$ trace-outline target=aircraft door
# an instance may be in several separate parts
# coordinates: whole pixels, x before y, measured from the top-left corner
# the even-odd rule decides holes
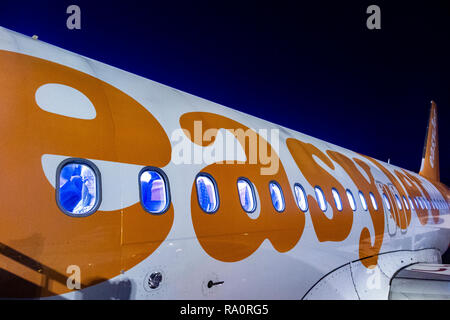
[[[382,183],[377,181],[376,184],[381,196],[382,200],[383,210],[385,214],[386,220],[386,225],[388,232],[389,236],[393,236],[396,234],[397,230],[397,225],[394,217],[395,211],[393,207],[393,203],[391,204],[389,200],[389,190],[388,186]]]
[[[404,207],[405,204],[402,202],[402,198],[399,193],[395,186],[389,182],[388,186],[390,189],[395,199],[394,198],[395,205],[397,210],[394,210],[397,212],[398,218],[397,216],[399,224],[402,220],[405,224],[400,224],[400,226],[402,226],[406,224],[407,219],[406,215],[406,211]],[[400,229],[401,233],[403,234],[407,232],[406,227],[405,229],[401,228]]]

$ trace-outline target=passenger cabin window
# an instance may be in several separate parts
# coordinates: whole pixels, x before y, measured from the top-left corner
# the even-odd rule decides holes
[[[253,186],[249,180],[245,178],[240,178],[237,182],[238,193],[240,201],[242,207],[245,212],[250,213],[254,212],[256,209],[256,198]]]
[[[276,211],[281,212],[285,211],[285,205],[283,193],[281,188],[277,182],[273,181],[269,184],[270,193],[273,205]]]
[[[152,214],[156,214],[156,215],[165,213],[169,207],[170,203],[170,196],[169,192],[167,179],[164,173],[158,169],[152,168],[144,168],[141,172],[139,177],[140,187],[140,200],[144,210]]]
[[[374,209],[377,210],[378,210],[378,208],[376,200],[373,194],[373,193],[370,192],[369,195],[370,198]]]
[[[400,200],[398,196],[399,195],[395,195],[397,206],[401,211],[402,209],[402,205]]]
[[[402,197],[404,205],[407,211],[408,209],[409,211],[409,206],[405,196]]]
[[[411,209],[415,209],[411,198],[409,195],[408,198]]]
[[[321,210],[325,212],[327,209],[327,205],[324,194],[322,190],[319,186],[316,186],[315,189],[316,198],[320,208],[321,208]]]
[[[303,188],[300,184],[295,184],[294,186],[294,190],[297,201],[297,204],[300,209],[304,212],[306,212],[308,209],[308,203],[307,199],[306,194]]]
[[[367,211],[368,208],[367,205],[364,195],[362,191],[359,191],[359,196],[361,204],[364,210]]]
[[[422,205],[421,204],[418,200],[418,197],[415,197],[414,200],[416,207],[416,208],[420,208],[419,207],[423,209]]]
[[[203,211],[209,214],[215,213],[219,206],[219,200],[218,191],[214,179],[209,175],[202,173],[197,176],[196,181],[196,185],[198,202]]]
[[[335,188],[332,189],[332,194],[336,205],[336,209],[337,207],[338,211],[342,211],[343,207],[342,206],[342,202],[340,196],[338,192]]]
[[[56,193],[57,204],[61,211],[70,216],[77,217],[85,217],[94,213],[100,205],[100,172],[94,164],[86,160],[74,159],[70,159],[63,162],[58,168],[57,174]]]
[[[356,203],[353,195],[350,190],[347,190],[346,193],[351,207],[353,211],[356,211],[357,207],[356,208]]]
[[[390,204],[386,195],[387,194],[382,193],[384,194],[382,196],[386,206],[390,212],[391,209]]]

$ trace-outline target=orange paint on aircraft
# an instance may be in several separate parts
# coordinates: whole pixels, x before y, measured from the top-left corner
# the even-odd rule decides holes
[[[413,180],[402,172],[397,170],[393,170],[405,188],[412,201],[417,197],[421,197],[422,195],[420,191]],[[427,209],[423,209],[419,206],[415,206],[415,208],[414,208],[420,223],[423,225],[426,225],[428,220],[428,211]]]
[[[338,152],[329,150],[327,152],[331,159],[337,162],[345,171],[348,174],[359,190],[363,192],[366,198],[368,208],[373,224],[375,234],[374,237],[374,243],[372,244],[370,232],[368,228],[363,229],[360,236],[359,251],[360,260],[366,257],[371,257],[360,261],[367,267],[369,267],[377,264],[378,257],[383,241],[385,224],[384,221],[384,215],[382,201],[369,165],[357,158],[353,158],[353,161],[343,154]],[[370,193],[372,193],[378,205],[377,211],[374,208],[369,196]],[[369,177],[370,181],[365,178],[356,166],[355,163],[359,165]]]
[[[60,155],[141,165],[163,167],[169,163],[171,154],[171,145],[166,133],[157,121],[145,108],[123,92],[104,82],[76,70],[48,61],[16,53],[0,51],[0,63],[2,70],[0,77],[0,144],[2,152],[0,159],[1,172],[0,189],[2,196],[2,222],[0,226],[0,243],[11,247],[39,263],[52,269],[43,268],[42,275],[46,286],[31,294],[33,297],[61,294],[69,291],[64,281],[68,265],[78,265],[81,269],[82,287],[119,275],[122,270],[127,270],[152,254],[166,237],[172,226],[174,215],[172,206],[163,216],[154,216],[145,212],[139,203],[124,209],[111,212],[99,212],[87,218],[71,218],[58,209],[55,199],[55,190],[49,183],[42,170],[41,157],[45,154]],[[81,120],[50,113],[39,108],[35,100],[36,89],[47,83],[63,84],[78,90],[88,97],[95,107],[98,116],[92,120]],[[6,270],[14,270],[17,276],[31,280],[37,273],[31,269],[18,269],[14,261],[0,254],[0,267]],[[62,275],[58,281],[54,280],[54,273]]]
[[[220,197],[220,206],[216,213],[210,214],[203,212],[198,203],[195,182],[192,187],[191,202],[191,211],[193,224],[198,240],[203,248],[211,257],[224,262],[233,262],[242,260],[248,257],[258,249],[264,240],[268,239],[278,252],[286,252],[292,249],[298,242],[302,235],[305,223],[305,215],[297,206],[285,171],[280,160],[278,172],[272,175],[261,175],[261,168],[266,166],[259,161],[252,165],[250,161],[249,144],[244,142],[241,136],[234,134],[245,151],[247,161],[236,164],[213,164],[206,167],[202,172],[212,175],[215,179]],[[248,128],[240,123],[217,114],[198,112],[184,114],[180,119],[181,127],[190,133],[190,137],[194,137],[194,122],[201,121],[204,130],[216,130],[211,141],[192,141],[204,147],[214,143],[218,128],[246,131]],[[251,179],[259,196],[259,216],[255,219],[250,218],[241,206],[237,189],[237,181],[241,176]],[[281,213],[277,212],[273,207],[269,190],[270,181],[277,181],[283,190],[285,201],[285,210]],[[258,151],[262,146],[261,142],[268,142],[251,130],[259,137],[258,144]],[[272,154],[276,154],[277,161],[279,161],[278,156],[273,148],[268,143],[267,146]]]
[[[423,187],[422,181],[418,178],[404,170],[403,171],[408,177],[414,181],[421,190],[423,194],[423,197],[427,199],[430,203],[430,205],[432,200],[428,192],[424,186]],[[438,223],[439,221],[439,210],[432,207],[430,208],[434,223]]]
[[[314,197],[308,195],[309,208],[313,224],[318,240],[322,242],[327,241],[342,241],[347,238],[351,230],[353,222],[353,211],[350,206],[349,199],[345,196],[341,196],[341,200],[343,207],[341,212],[337,209],[332,192],[332,188],[336,189],[340,195],[345,195],[346,191],[339,181],[330,174],[315,161],[313,156],[317,157],[332,170],[336,169],[333,162],[321,151],[313,145],[294,139],[287,139],[286,143],[291,154],[301,172],[312,187],[320,186],[330,206],[333,213],[332,218],[328,218],[322,210]]]
[[[425,147],[423,157],[423,161],[420,173],[420,175],[432,181],[440,181],[439,156],[438,129],[437,114],[437,107],[434,101],[431,102],[432,105],[430,113],[430,117],[427,130],[427,135]]]

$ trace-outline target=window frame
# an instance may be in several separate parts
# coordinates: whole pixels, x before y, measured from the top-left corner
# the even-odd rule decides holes
[[[299,209],[303,212],[307,212],[309,209],[309,204],[306,191],[300,183],[295,183],[294,186],[294,192],[296,203]],[[304,211],[299,205],[299,203],[297,195],[295,191],[296,186],[297,188],[298,186],[301,190],[303,194],[305,199],[306,208]]]
[[[69,158],[62,161],[58,166],[56,171],[55,186],[55,197],[56,203],[59,209],[66,215],[73,218],[83,218],[91,216],[96,213],[101,205],[102,201],[102,182],[101,173],[97,166],[91,161],[86,159],[78,158]],[[75,214],[65,210],[60,202],[60,177],[62,169],[69,164],[75,164],[84,165],[90,168],[94,173],[96,177],[96,204],[87,213],[81,214]]]
[[[415,210],[411,197],[411,196],[408,195],[409,204],[411,209],[411,210]]]
[[[376,200],[375,195],[371,192],[369,192],[369,197],[371,201],[371,204],[374,210],[377,211],[378,211],[378,204]]]
[[[335,202],[336,209],[340,212],[343,210],[343,204],[342,199],[337,189],[333,187],[331,190],[334,202]],[[338,203],[337,203],[335,195],[337,195],[340,205],[341,209],[338,208]]]
[[[166,213],[169,209],[171,205],[171,196],[170,189],[169,180],[167,176],[163,170],[157,167],[148,166],[141,169],[141,170],[138,175],[138,179],[139,197],[140,203],[145,212],[155,216],[160,216]],[[163,211],[159,213],[153,213],[147,210],[144,205],[143,202],[142,196],[141,179],[142,174],[147,171],[153,171],[159,174],[162,178],[164,182],[165,186],[165,191],[166,195],[167,203]]]
[[[320,186],[319,187],[318,185],[314,187],[315,197],[316,195],[316,200],[318,205],[321,210],[321,211],[326,212],[328,208],[328,206],[325,194]],[[318,194],[316,189],[318,189],[320,190],[323,197],[325,208],[326,209],[322,209],[320,202],[318,198]],[[334,197],[333,198],[334,200]]]
[[[367,201],[364,194],[361,190],[359,190],[358,195],[363,211],[368,211],[368,206]]]
[[[217,213],[220,207],[220,200],[218,186],[216,181],[211,174],[205,172],[201,172],[196,175],[194,182],[196,190],[196,196],[199,207],[204,213],[212,215],[213,214]],[[197,180],[200,177],[205,177],[211,180],[214,186],[215,194],[217,202],[216,207],[214,211],[208,212],[204,210],[200,203],[199,195],[198,191]]]
[[[357,203],[355,199],[353,194],[350,189],[346,189],[346,190],[347,199],[349,200],[350,208],[355,212],[356,212],[358,208]],[[349,198],[349,197],[349,193],[352,199],[352,200],[351,202]],[[353,210],[352,205],[352,201],[353,203],[353,204],[355,208]]]
[[[281,213],[283,213],[286,209],[286,204],[283,190],[278,182],[274,180],[271,180],[268,185],[269,187],[269,194],[271,198],[272,205],[276,212]],[[275,184],[279,189],[281,194],[281,198],[283,202],[283,209],[280,211],[276,209],[274,203],[273,204],[273,199],[271,193],[271,184]]]
[[[250,214],[254,213],[257,209],[258,205],[257,201],[255,188],[253,184],[248,178],[244,177],[239,177],[236,182],[236,186],[238,194],[239,202],[242,208],[246,213]],[[239,188],[238,184],[240,180],[247,182],[247,183],[250,187],[252,194],[253,201],[254,205],[253,210],[249,211],[247,211],[243,206],[240,197]]]
[[[386,194],[386,193],[383,192],[382,197],[382,201],[383,199],[384,204],[388,210],[390,213],[391,211],[391,205],[389,201],[389,199]]]

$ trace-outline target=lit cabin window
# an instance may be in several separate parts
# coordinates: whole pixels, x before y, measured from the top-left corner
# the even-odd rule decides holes
[[[411,198],[409,195],[408,198],[411,209],[415,209]]]
[[[419,199],[421,199],[424,205],[425,209],[429,209],[429,206],[426,199],[422,197]]]
[[[320,208],[321,208],[321,210],[325,212],[327,209],[327,205],[324,194],[321,188],[317,186],[316,185],[315,190],[316,198]]]
[[[210,214],[216,212],[219,206],[219,200],[218,193],[215,182],[211,176],[202,173],[202,174],[198,175],[196,179],[196,185],[198,202],[203,211]]]
[[[356,208],[356,203],[353,195],[351,191],[349,190],[347,190],[346,193],[351,207],[353,211],[355,211],[357,207]]]
[[[419,200],[421,204],[423,209],[427,209],[427,206],[423,198],[421,197],[419,197],[418,200]]]
[[[244,178],[240,178],[237,182],[238,192],[239,197],[242,208],[248,213],[251,213],[255,211],[256,207],[256,198],[255,193],[253,187],[251,183],[248,179]]]
[[[402,205],[400,200],[398,196],[399,195],[395,195],[397,206],[401,211],[402,209]]]
[[[61,164],[57,173],[57,202],[60,209],[67,215],[77,217],[83,217],[91,215],[97,210],[100,205],[100,173],[94,164],[84,160],[70,159]]]
[[[332,194],[336,205],[336,208],[339,210],[337,211],[342,211],[343,207],[342,206],[342,202],[339,194],[337,190],[333,188],[332,190]]]
[[[408,209],[409,211],[409,206],[405,196],[402,197],[404,205],[407,211]]]
[[[376,200],[373,194],[373,193],[370,192],[369,195],[370,198],[374,209],[377,210],[378,210],[378,208]]]
[[[303,188],[300,184],[295,184],[294,189],[297,201],[298,207],[304,212],[306,212],[308,209],[308,204],[306,194]]]
[[[420,208],[419,207],[423,209],[422,205],[419,203],[421,202],[419,202],[417,197],[415,197],[414,200],[416,207],[416,208]]]
[[[168,184],[164,174],[160,170],[150,169],[145,169],[141,172],[139,180],[140,182],[140,189],[141,205],[143,206],[144,210],[152,214],[161,214],[167,211],[170,202],[169,197]]]
[[[421,209],[425,209],[424,208],[422,201],[419,197],[416,197],[415,199],[418,203]]]
[[[281,187],[274,181],[269,184],[270,193],[273,205],[276,211],[281,212],[283,212],[285,208],[285,205],[283,193]]]
[[[384,194],[382,196],[386,206],[390,212],[391,209],[389,201],[386,195],[387,194],[382,193]]]
[[[362,191],[359,191],[359,196],[361,204],[364,210],[367,211],[368,208],[367,205],[364,195]]]

